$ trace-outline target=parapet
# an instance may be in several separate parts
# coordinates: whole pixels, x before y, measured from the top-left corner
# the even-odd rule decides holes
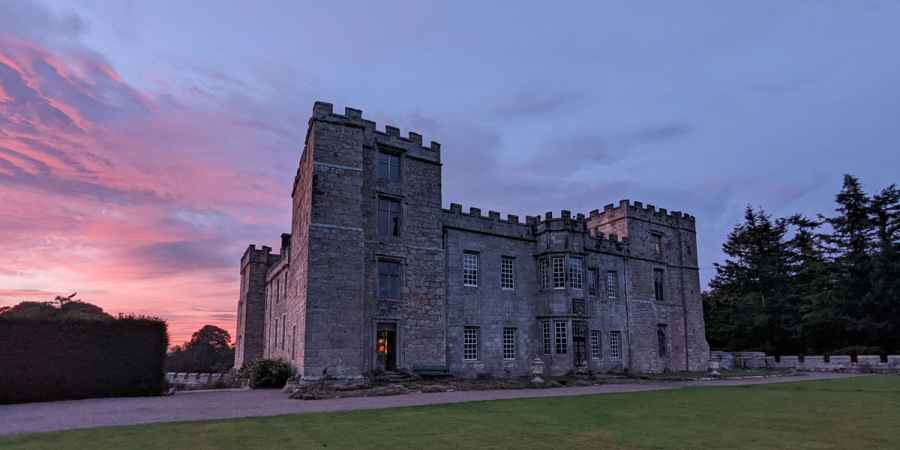
[[[401,135],[399,128],[391,125],[385,125],[383,132],[376,129],[376,122],[364,118],[361,109],[346,107],[343,114],[335,113],[332,103],[316,101],[313,108],[313,114],[311,120],[316,120],[361,128],[374,139],[377,144],[393,147],[406,151],[408,156],[433,162],[440,163],[440,143],[432,140],[428,146],[423,145],[422,134],[410,131],[405,137]]]
[[[246,265],[255,263],[269,265],[274,258],[278,258],[279,255],[271,253],[271,247],[267,246],[262,246],[261,249],[257,249],[256,246],[251,244],[245,251],[241,259],[241,269],[243,270]]]
[[[607,204],[602,211],[598,210],[594,210],[590,212],[590,218],[592,222],[605,222],[624,217],[636,218],[659,224],[691,231],[695,231],[695,218],[688,214],[677,211],[670,212],[664,208],[657,209],[654,205],[649,204],[645,205],[639,201],[632,202],[628,200],[621,200],[618,205],[611,204]]]
[[[482,214],[482,208],[470,207],[468,212],[463,212],[462,205],[452,202],[449,209],[442,209],[442,222],[445,226],[477,232],[496,234],[512,238],[534,240],[532,226],[528,223],[521,222],[518,215],[508,214],[503,218],[499,212],[489,210],[486,216]]]

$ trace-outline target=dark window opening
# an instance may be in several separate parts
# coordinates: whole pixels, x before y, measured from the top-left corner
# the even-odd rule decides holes
[[[658,342],[658,354],[660,358],[666,357],[668,353],[667,344],[667,340],[666,336],[667,326],[663,324],[659,324],[657,332]]]
[[[398,261],[378,260],[378,293],[380,298],[401,299],[401,265]]]
[[[664,273],[663,269],[654,269],[653,273],[654,281],[654,292],[655,300],[660,301],[664,301]]]
[[[401,168],[400,164],[401,156],[382,152],[378,152],[377,167],[377,172],[378,178],[385,180],[397,182],[401,181]]]
[[[378,234],[381,236],[400,236],[401,214],[401,203],[399,200],[387,198],[379,198],[378,207]]]

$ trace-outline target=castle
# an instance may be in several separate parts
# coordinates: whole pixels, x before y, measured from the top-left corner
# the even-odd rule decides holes
[[[625,200],[585,215],[567,212],[522,219],[455,205],[442,209],[441,147],[435,141],[424,147],[421,135],[411,132],[405,138],[391,125],[382,132],[357,109],[346,108],[344,114],[335,113],[331,104],[316,101],[293,186],[291,234],[283,234],[277,255],[270,247],[249,246],[240,262],[241,283],[236,336],[236,367],[261,357],[287,359],[306,380],[323,376],[354,377],[373,370],[406,370],[450,373],[458,376],[531,374],[532,365],[543,363],[545,374],[558,375],[574,370],[651,372],[706,370],[709,357],[701,303],[694,216]]]

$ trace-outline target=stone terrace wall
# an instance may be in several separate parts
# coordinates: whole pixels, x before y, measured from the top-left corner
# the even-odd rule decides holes
[[[860,372],[895,373],[900,375],[900,355],[888,355],[884,358],[879,355],[859,355],[854,358],[850,355],[815,355],[801,356],[797,355],[769,356],[761,352],[729,352],[713,351],[710,358],[711,362],[717,362],[722,369],[753,369],[760,368],[783,369],[791,369],[803,371],[828,372],[837,371]]]

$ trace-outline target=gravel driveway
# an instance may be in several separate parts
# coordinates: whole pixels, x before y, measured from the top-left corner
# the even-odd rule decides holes
[[[764,384],[842,378],[859,375],[837,374],[810,374],[805,376],[734,380],[613,384],[586,387],[446,392],[424,394],[420,393],[381,397],[364,397],[306,401],[288,399],[286,394],[276,390],[242,390],[186,392],[166,397],[140,397],[93,399],[8,405],[0,405],[0,435],[146,423],[200,420],[371,409],[503,399],[553,397],[651,391],[703,386],[727,386]]]

